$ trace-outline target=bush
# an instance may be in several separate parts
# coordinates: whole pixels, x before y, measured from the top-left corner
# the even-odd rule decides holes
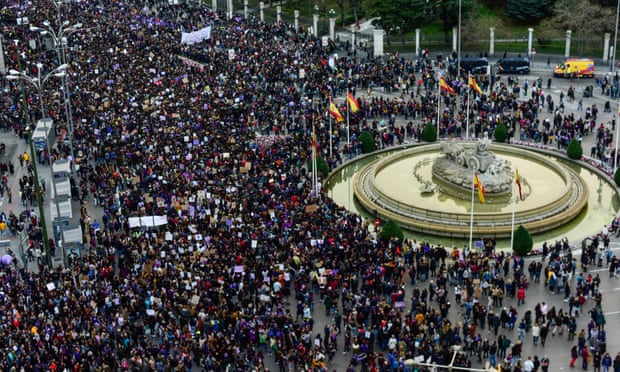
[[[521,224],[517,229],[514,234],[514,238],[512,250],[516,254],[523,257],[529,254],[533,247],[533,240],[528,230],[524,227]]]
[[[494,137],[497,142],[505,142],[507,138],[507,131],[508,133],[506,126],[502,123],[498,123],[494,131]]]
[[[427,142],[435,142],[437,139],[437,133],[435,127],[431,122],[424,127],[422,135],[424,141]]]
[[[615,173],[614,175],[614,179],[617,186],[620,186],[620,168],[618,168]]]
[[[319,156],[317,162],[317,169],[318,173],[325,177],[329,174],[329,167],[327,163],[323,158]],[[308,162],[308,168],[311,172],[313,166],[312,157]]]
[[[384,241],[387,241],[394,237],[398,239],[402,242],[404,241],[404,235],[402,230],[398,224],[392,220],[387,220],[389,221],[385,222],[381,230],[381,236]]]
[[[375,151],[375,144],[374,139],[370,133],[366,131],[361,133],[359,137],[359,141],[361,142],[361,150],[363,154],[371,153],[371,152]]]
[[[570,159],[577,160],[581,159],[583,152],[583,148],[582,150],[581,143],[576,139],[572,139],[568,145],[567,152],[567,154]]]

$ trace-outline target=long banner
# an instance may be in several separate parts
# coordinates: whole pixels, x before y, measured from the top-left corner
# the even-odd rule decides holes
[[[168,223],[166,214],[165,216],[152,216],[134,217],[130,217],[128,223],[129,221],[129,227],[132,228],[144,226],[148,227],[159,226],[164,225]]]
[[[206,39],[210,39],[211,30],[211,26],[208,26],[196,31],[188,33],[183,32],[181,42],[183,44],[193,44],[201,41]]]

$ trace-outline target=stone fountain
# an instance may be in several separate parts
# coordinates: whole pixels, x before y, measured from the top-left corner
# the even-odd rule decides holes
[[[433,172],[433,177],[437,178],[441,183],[446,183],[456,187],[465,188],[469,190],[472,188],[474,172],[476,173],[483,184],[487,195],[493,195],[498,196],[508,194],[512,191],[512,182],[514,179],[514,173],[511,169],[511,165],[509,161],[499,157],[494,153],[488,150],[491,143],[490,139],[481,139],[474,148],[466,148],[462,145],[454,141],[441,143],[440,148],[443,155],[435,159],[432,170]]]

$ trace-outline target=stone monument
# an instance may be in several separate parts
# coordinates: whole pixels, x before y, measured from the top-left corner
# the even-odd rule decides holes
[[[460,144],[454,141],[441,143],[441,150],[443,155],[437,158],[434,163],[432,169],[433,176],[446,183],[461,188],[471,188],[473,184],[473,175],[476,173],[484,185],[486,194],[492,196],[494,194],[498,196],[510,193],[512,189],[512,183],[514,178],[510,163],[506,160],[498,157],[493,153],[489,151],[490,139],[481,139],[474,148],[467,148]]]

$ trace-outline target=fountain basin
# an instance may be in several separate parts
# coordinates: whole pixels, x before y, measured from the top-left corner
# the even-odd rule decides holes
[[[440,144],[434,144],[405,149],[371,162],[356,173],[352,182],[355,199],[367,211],[383,219],[392,219],[404,228],[415,232],[460,239],[468,237],[470,232],[471,206],[471,188],[455,187],[431,175],[432,162],[439,154]],[[577,172],[546,157],[519,148],[496,144],[491,144],[489,149],[500,156],[507,158],[520,173],[523,180],[527,179],[530,189],[525,191],[524,201],[515,201],[516,186],[510,191],[488,196],[484,204],[479,204],[477,198],[473,204],[474,209],[473,236],[479,238],[505,238],[510,236],[513,224],[512,211],[514,205],[514,226],[524,225],[533,235],[555,229],[568,223],[581,214],[588,204],[589,193],[587,185]],[[431,194],[421,192],[425,181],[432,181],[437,189]],[[416,175],[413,170],[421,164],[422,168]]]

